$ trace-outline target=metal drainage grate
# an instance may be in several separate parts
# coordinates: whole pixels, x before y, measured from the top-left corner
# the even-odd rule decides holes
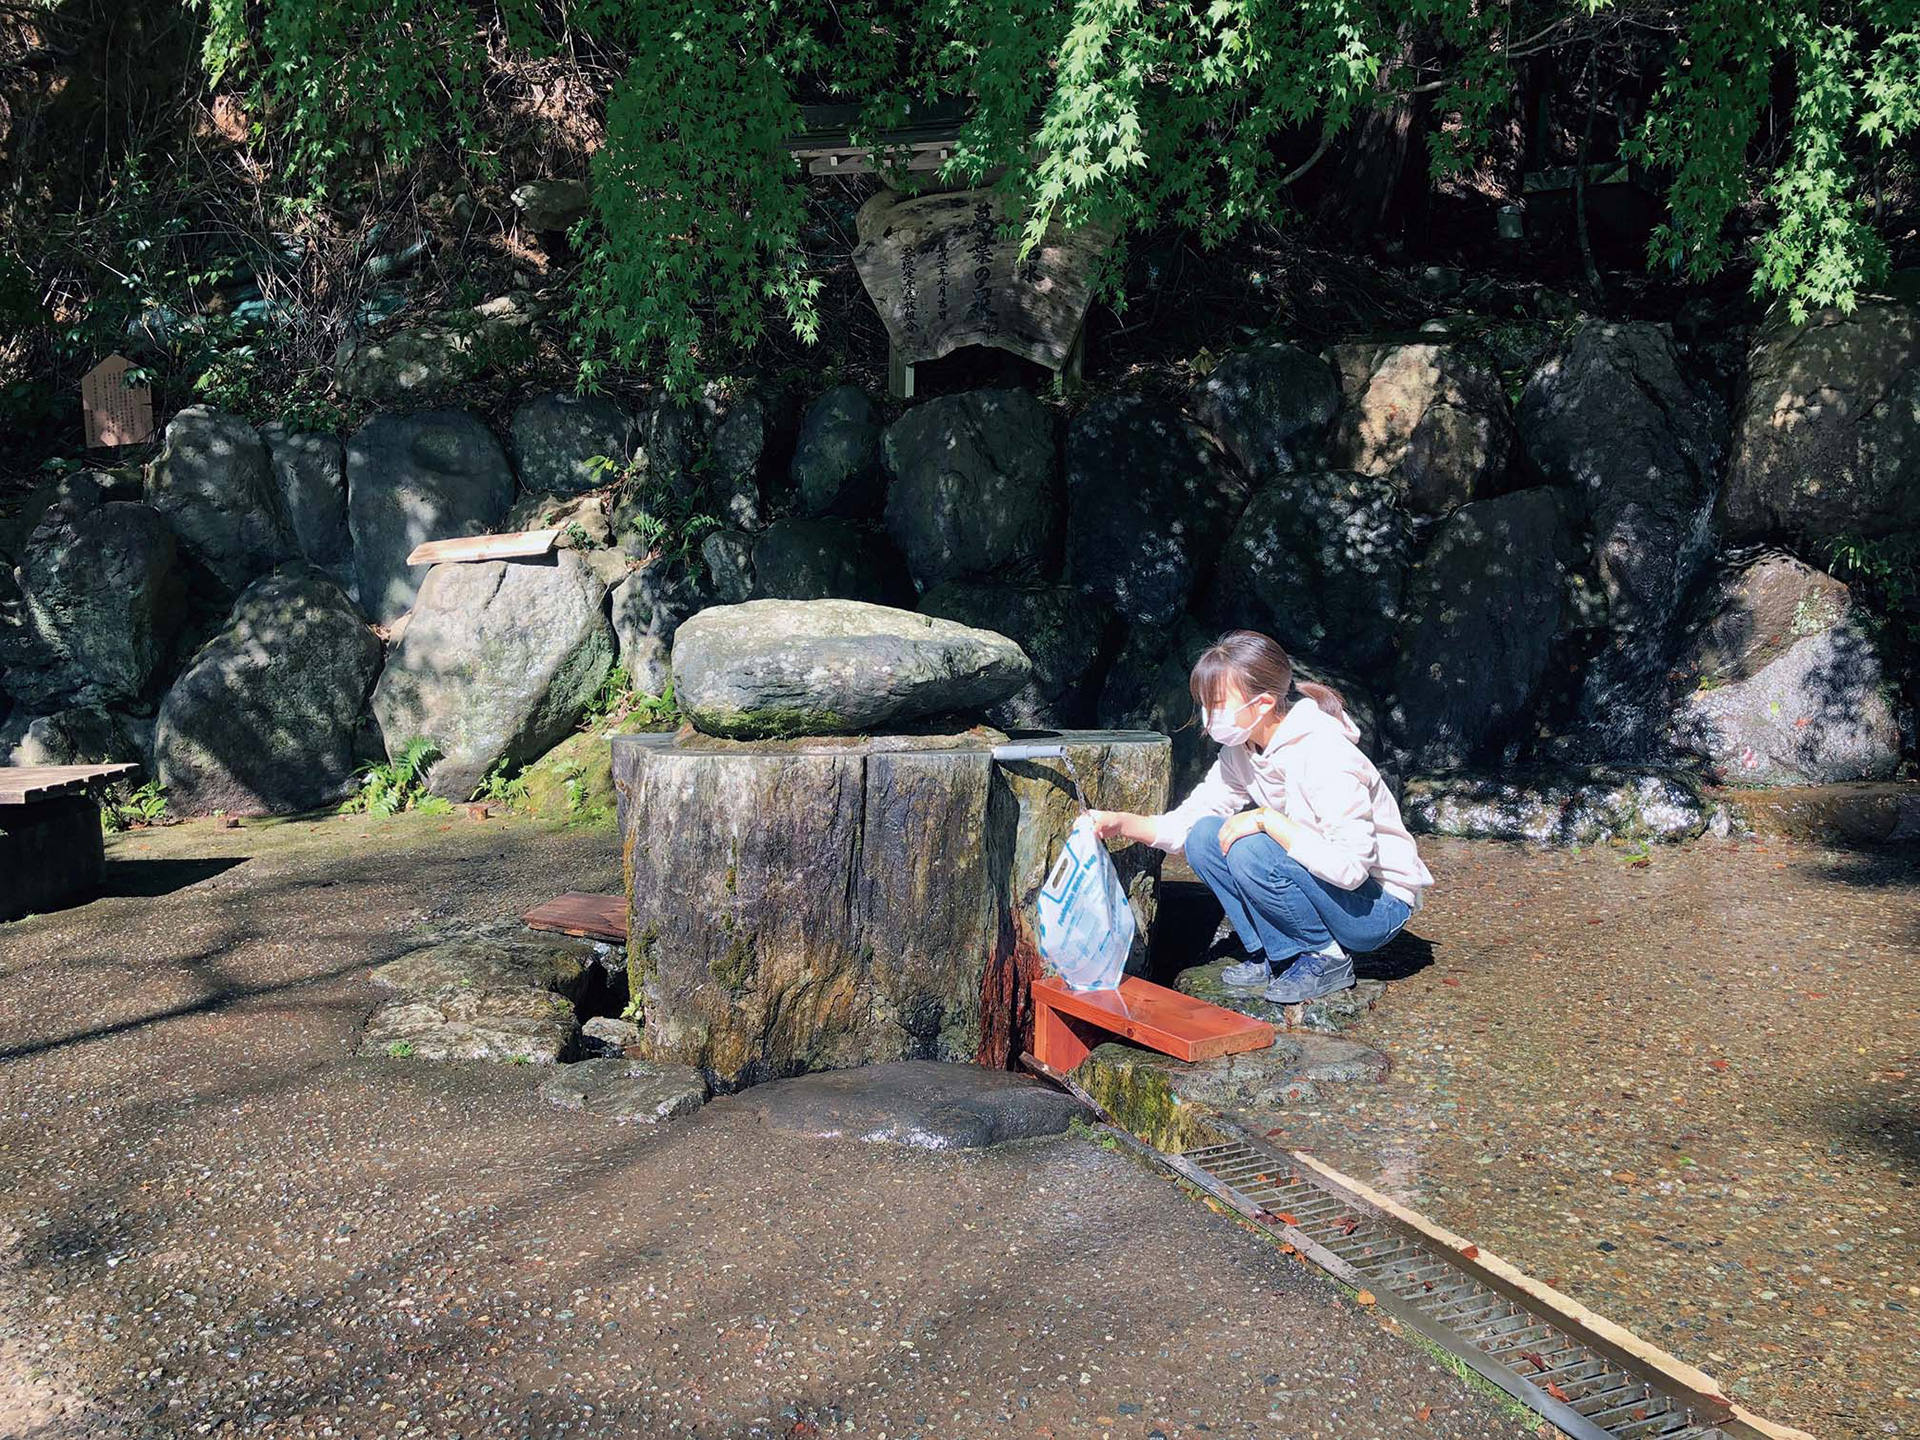
[[[1280,1235],[1322,1268],[1349,1285],[1372,1292],[1379,1306],[1450,1352],[1577,1440],[1764,1440],[1763,1432],[1735,1417],[1723,1398],[1691,1390],[1471,1262],[1468,1252],[1455,1251],[1252,1137],[1242,1136],[1175,1156],[1152,1152],[1164,1163],[1249,1218]]]

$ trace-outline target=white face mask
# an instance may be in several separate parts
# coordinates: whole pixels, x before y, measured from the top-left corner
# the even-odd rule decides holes
[[[1243,725],[1235,723],[1235,718],[1263,697],[1255,696],[1232,710],[1224,710],[1210,707],[1204,710],[1202,717],[1205,730],[1209,737],[1225,748],[1246,743],[1258,719],[1252,724]]]

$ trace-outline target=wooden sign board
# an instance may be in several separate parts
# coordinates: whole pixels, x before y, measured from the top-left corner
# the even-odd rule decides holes
[[[855,266],[888,331],[899,393],[900,372],[906,372],[905,394],[911,395],[911,365],[939,358],[964,345],[989,345],[1006,350],[1057,372],[1071,368],[1092,294],[1093,275],[1110,237],[1090,230],[1067,233],[1055,227],[1025,259],[1019,259],[1019,235],[1006,233],[1006,215],[1000,198],[988,189],[910,196],[886,190],[868,200],[857,214]]]
[[[147,385],[126,385],[124,376],[134,367],[127,357],[117,354],[108,357],[85,375],[80,383],[87,448],[107,448],[146,443],[154,437],[152,390]]]

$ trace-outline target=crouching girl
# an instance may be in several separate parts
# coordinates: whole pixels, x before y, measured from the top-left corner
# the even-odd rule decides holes
[[[1433,881],[1403,823],[1397,803],[1374,766],[1354,743],[1360,735],[1335,691],[1323,685],[1295,682],[1290,658],[1271,637],[1235,630],[1203,652],[1193,669],[1189,686],[1206,732],[1222,749],[1204,779],[1178,808],[1155,817],[1111,810],[1093,813],[1100,837],[1121,836],[1186,858],[1219,899],[1246,956],[1225,972],[1225,983],[1279,1003],[1295,1003],[1334,993],[1354,984],[1353,954],[1376,950],[1399,932]]]

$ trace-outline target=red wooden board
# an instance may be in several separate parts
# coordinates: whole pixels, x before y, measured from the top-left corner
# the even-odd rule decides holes
[[[620,943],[626,943],[627,904],[624,896],[608,896],[579,892],[568,892],[525,912],[523,922],[530,928]]]
[[[1044,976],[1033,983],[1036,1058],[1062,1072],[1073,1069],[1090,1049],[1088,1030],[1111,1033],[1182,1060],[1191,1062],[1270,1047],[1275,1041],[1273,1025],[1134,977],[1125,977],[1116,990],[1075,991],[1056,977]]]

